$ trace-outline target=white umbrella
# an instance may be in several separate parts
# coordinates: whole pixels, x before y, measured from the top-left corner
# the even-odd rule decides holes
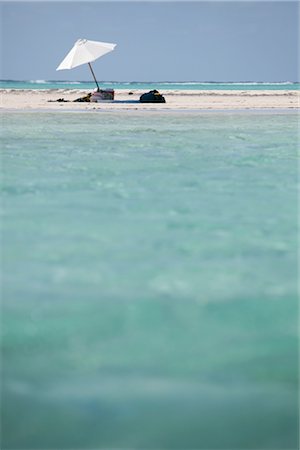
[[[71,69],[83,64],[88,64],[89,66],[99,91],[99,87],[94,73],[92,67],[90,63],[95,60],[104,55],[114,50],[116,44],[94,41],[84,39],[80,39],[75,42],[73,47],[60,64],[56,70]]]

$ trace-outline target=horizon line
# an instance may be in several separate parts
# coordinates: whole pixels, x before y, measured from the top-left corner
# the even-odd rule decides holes
[[[130,81],[126,80],[96,80],[100,83],[127,83],[131,84],[138,83],[184,83],[207,84],[244,84],[248,83],[273,84],[295,84],[300,83],[300,80],[285,80],[275,81],[267,80],[269,81],[255,80],[246,80],[233,81],[221,80],[217,81],[207,80],[203,81],[197,80],[148,80],[145,81],[137,80]],[[68,83],[88,83],[93,84],[93,80],[71,80],[63,79],[59,80],[43,79],[35,79],[37,80],[29,79],[0,79],[0,82],[17,82],[42,83],[57,83],[61,82]]]

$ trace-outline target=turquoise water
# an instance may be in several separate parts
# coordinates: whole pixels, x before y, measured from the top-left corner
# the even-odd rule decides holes
[[[163,90],[235,90],[300,90],[300,83],[286,82],[277,83],[267,82],[242,82],[238,83],[218,82],[133,82],[119,82],[99,81],[100,87],[105,88],[119,89],[146,90],[154,89]],[[94,89],[96,86],[94,82],[58,81],[35,80],[29,81],[22,81],[2,80],[0,83],[0,89]]]
[[[2,449],[9,449],[252,449],[296,449],[298,428],[297,317],[297,154],[297,114],[241,113],[93,113],[10,113],[2,118],[2,277]]]

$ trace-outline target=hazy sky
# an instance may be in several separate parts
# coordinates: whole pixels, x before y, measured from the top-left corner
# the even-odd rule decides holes
[[[91,76],[87,65],[72,70],[56,72],[56,68],[78,38],[82,38],[117,43],[116,50],[93,63],[98,80],[144,81],[298,81],[297,67],[298,49],[299,5],[296,1],[238,2],[195,1],[191,2],[102,2],[98,1],[54,2],[1,2],[2,29],[1,62],[1,79],[91,80]]]

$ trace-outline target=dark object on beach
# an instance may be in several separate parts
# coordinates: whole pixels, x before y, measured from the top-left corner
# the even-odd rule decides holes
[[[129,95],[133,95],[133,92],[131,91],[127,94]]]
[[[152,90],[148,92],[141,95],[140,100],[140,102],[145,103],[166,103],[165,98],[156,90]]]
[[[48,102],[69,102],[69,100],[65,100],[64,98],[60,98],[56,100],[48,100]]]
[[[79,98],[74,100],[73,102],[90,102],[90,99],[92,95],[90,92],[89,94],[88,94],[84,97]]]

